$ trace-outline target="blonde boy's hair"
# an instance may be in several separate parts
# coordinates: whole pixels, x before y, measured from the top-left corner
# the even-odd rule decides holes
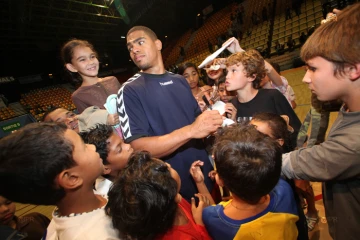
[[[346,66],[360,63],[360,13],[360,2],[344,9],[337,17],[337,21],[332,21],[322,25],[314,31],[314,32],[308,39],[301,50],[301,57],[305,62],[316,57],[321,57],[333,63],[334,65],[334,76],[344,75]]]
[[[263,58],[258,51],[252,49],[250,50],[245,52],[241,52],[235,53],[228,57],[226,61],[226,66],[228,67],[234,65],[242,64],[247,77],[255,77],[254,81],[252,83],[253,88],[258,89],[260,88],[260,83],[262,79],[266,76],[265,62]]]

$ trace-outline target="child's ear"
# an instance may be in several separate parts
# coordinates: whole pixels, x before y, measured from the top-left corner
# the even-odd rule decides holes
[[[71,169],[66,169],[59,174],[57,178],[57,184],[61,187],[65,189],[74,189],[79,187],[82,186],[83,182],[83,179],[74,171],[69,170]]]
[[[182,198],[182,196],[178,193],[175,198],[175,202],[178,203],[180,203]]]
[[[156,41],[155,39],[155,44],[158,51],[161,51],[162,47],[162,43],[158,38]]]
[[[65,67],[68,68],[66,69],[72,72],[78,72],[78,71],[71,63],[67,63],[66,65],[65,63]]]
[[[251,82],[255,80],[257,75],[256,74],[252,74],[254,75],[248,77],[248,78],[250,81]]]
[[[284,139],[280,138],[276,140],[280,145],[281,146],[285,145],[284,144]]]
[[[111,173],[112,169],[111,169],[110,165],[104,165],[104,168],[103,175],[107,175]]]
[[[360,78],[360,63],[350,66],[347,67],[347,71],[349,75],[350,80],[354,81]]]
[[[224,187],[224,182],[223,181],[219,176],[219,174],[216,174],[215,177],[216,183],[219,185],[217,186]]]

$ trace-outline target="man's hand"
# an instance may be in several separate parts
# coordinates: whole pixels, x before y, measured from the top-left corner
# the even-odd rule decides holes
[[[199,198],[199,203],[197,207],[196,207],[194,198],[191,198],[191,208],[193,216],[195,223],[203,226],[204,224],[202,220],[202,212],[205,207],[210,206],[210,202],[208,198],[202,194],[199,193],[194,195]]]
[[[113,114],[108,114],[107,120],[107,124],[110,125],[115,125],[119,124],[119,117],[117,113]]]
[[[200,115],[196,118],[195,122],[194,122],[190,125],[190,132],[191,138],[193,138],[198,139],[203,138],[213,133],[220,127],[221,127],[223,121],[222,117],[217,110],[212,110],[214,111],[205,111]]]
[[[194,162],[193,162],[190,168],[190,173],[196,183],[199,183],[204,182],[204,176],[202,172],[200,167],[204,165],[204,162],[198,160]]]
[[[240,45],[238,40],[234,37],[233,37],[229,39],[221,46],[223,46],[227,44],[232,41],[232,42],[227,48],[227,50],[231,52],[232,53],[242,52],[246,51],[242,49]]]

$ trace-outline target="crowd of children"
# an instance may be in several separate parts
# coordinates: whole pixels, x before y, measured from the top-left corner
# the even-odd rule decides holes
[[[309,38],[301,50],[301,56],[308,66],[304,81],[321,102],[340,98],[344,104],[325,142],[320,145],[295,150],[297,135],[301,124],[293,109],[293,99],[287,98],[288,82],[255,50],[244,51],[234,38],[228,48],[233,54],[226,59],[216,60],[207,67],[208,76],[213,79],[215,87],[199,86],[198,69],[192,64],[184,64],[180,76],[165,71],[161,55],[162,44],[153,31],[143,26],[135,26],[127,33],[127,46],[131,57],[141,71],[120,87],[115,77],[99,80],[97,55],[92,45],[84,40],[72,40],[63,45],[62,54],[66,69],[80,80],[81,86],[72,96],[81,114],[76,115],[63,109],[53,109],[44,116],[44,122],[30,124],[0,140],[0,236],[32,239],[148,239],[306,239],[310,215],[305,218],[293,179],[324,181],[323,197],[330,235],[335,239],[356,239],[359,234],[359,164],[360,59],[359,18],[360,4],[355,4],[337,15],[336,20],[322,25]],[[51,221],[38,213],[16,218],[14,202],[56,206]],[[117,92],[117,114],[110,114],[103,109],[107,97]],[[210,151],[206,151],[203,139],[213,135],[215,140]],[[211,107],[219,100],[224,102],[223,117]],[[219,201],[215,194],[218,187],[231,194]],[[118,135],[111,126],[121,124],[123,137]],[[221,128],[224,118],[232,119],[234,124]],[[237,122],[238,118],[250,120]]]

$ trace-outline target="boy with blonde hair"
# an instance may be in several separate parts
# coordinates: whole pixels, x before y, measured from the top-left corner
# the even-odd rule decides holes
[[[280,115],[287,115],[290,121],[289,122],[294,131],[291,135],[291,143],[292,147],[296,147],[296,142],[298,131],[301,125],[301,123],[291,106],[281,92],[275,89],[260,89],[261,80],[265,77],[266,74],[270,74],[265,67],[265,62],[260,53],[255,50],[243,51],[240,47],[239,43],[236,39],[229,47],[228,49],[233,52],[238,51],[227,58],[226,63],[227,69],[228,71],[225,84],[227,91],[237,91],[237,97],[232,99],[231,103],[237,108],[237,119],[251,119],[255,113],[266,112],[274,113]],[[275,71],[272,67],[271,71]]]

